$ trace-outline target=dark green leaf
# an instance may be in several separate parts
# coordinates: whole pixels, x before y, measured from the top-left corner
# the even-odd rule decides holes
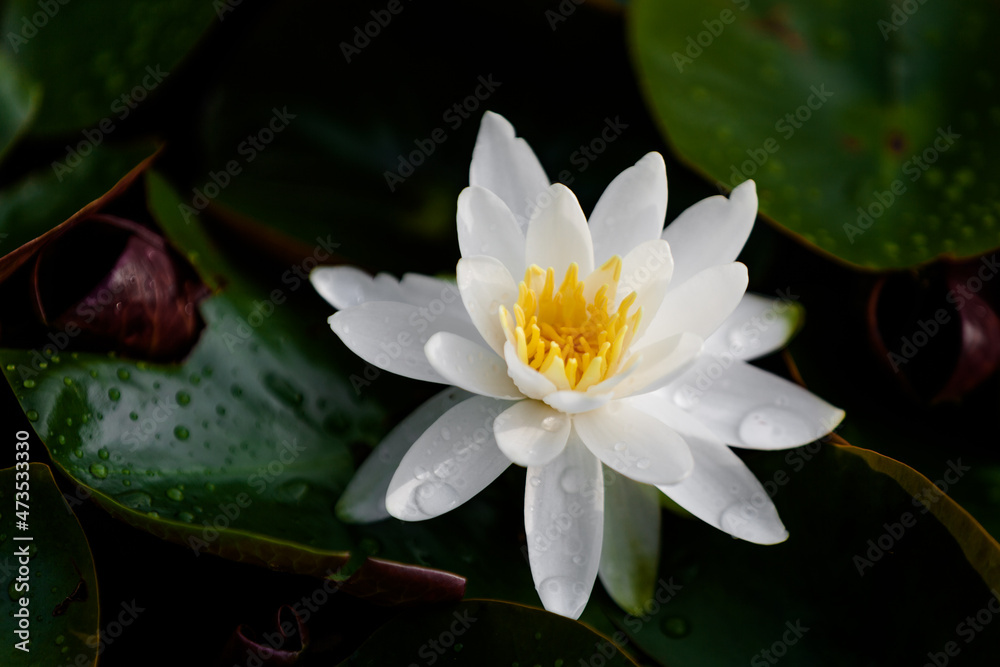
[[[856,265],[880,269],[917,265],[944,253],[972,257],[1000,244],[1000,178],[992,156],[1000,145],[1000,87],[994,67],[992,26],[1000,19],[1000,6],[984,0],[961,4],[921,3],[917,12],[905,12],[896,4],[852,0],[842,3],[717,0],[694,3],[639,1],[632,4],[631,33],[635,62],[653,112],[681,158],[727,189],[751,177],[758,183],[761,212],[813,247]]]
[[[94,664],[99,646],[99,610],[96,574],[87,540],[76,518],[62,497],[48,466],[33,462],[27,471],[10,468],[0,471],[0,501],[3,507],[0,540],[5,553],[1,561],[5,594],[0,597],[0,612],[8,629],[1,652],[4,664],[28,667],[48,667],[59,664]],[[28,611],[29,652],[20,651],[15,646],[24,639],[13,632],[21,627],[20,610]],[[26,568],[19,552],[26,547],[29,557]],[[23,519],[29,528],[17,529],[15,524]],[[25,502],[27,507],[15,506],[15,499]],[[27,441],[37,448],[38,442],[32,437]],[[12,439],[16,433],[8,432],[7,436]],[[16,539],[30,537],[30,541]]]

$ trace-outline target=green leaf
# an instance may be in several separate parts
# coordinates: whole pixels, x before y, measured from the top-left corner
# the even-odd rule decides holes
[[[159,87],[170,81],[175,69],[217,17],[213,3],[196,1],[142,0],[124,5],[105,0],[82,3],[70,2],[42,6],[35,0],[11,0],[0,17],[0,32],[4,35],[3,46],[31,80],[40,83],[44,90],[44,100],[32,129],[32,133],[48,135],[71,132],[86,126],[94,126],[95,140],[80,134],[79,141],[97,146],[146,101]]]
[[[354,468],[346,445],[367,438],[380,417],[376,407],[358,402],[344,375],[329,372],[336,365],[328,351],[332,346],[310,344],[310,331],[326,329],[323,312],[306,324],[290,306],[281,307],[293,288],[285,286],[278,301],[265,301],[219,256],[195,227],[183,224],[174,195],[157,177],[150,178],[150,210],[211,286],[218,286],[218,276],[225,276],[226,288],[200,305],[207,327],[195,349],[181,365],[158,365],[101,354],[55,352],[44,356],[33,350],[3,350],[4,370],[29,418],[58,466],[92,492],[95,500],[118,516],[157,535],[183,543],[197,552],[210,552],[279,569],[323,575],[342,566],[353,541],[331,510]]]
[[[147,143],[141,143],[133,146],[112,148],[107,146],[99,146],[75,168],[59,174],[49,168],[32,172],[0,192],[0,233],[6,234],[2,247],[12,249],[22,245],[60,224],[87,204],[101,197],[134,166],[155,151],[155,147]]]
[[[41,88],[27,81],[9,55],[0,49],[0,162],[10,147],[27,128],[37,110],[41,100]]]
[[[926,3],[910,16],[894,5],[853,0],[843,3],[714,0],[697,4],[640,0],[632,4],[630,30],[635,64],[653,113],[681,158],[727,189],[752,176],[759,186],[761,212],[814,248],[857,266],[881,269],[914,266],[944,254],[974,257],[1000,244],[1000,174],[992,157],[1000,146],[1000,89],[994,68],[992,27],[1000,18],[1000,6],[983,0],[962,4]]]
[[[736,540],[700,522],[665,515],[663,558],[659,574],[662,583],[648,617],[624,616],[609,606],[609,614],[642,651],[664,663],[690,666],[732,664],[768,664],[767,655],[780,658],[782,665],[840,664],[847,656],[865,655],[869,664],[924,664],[929,652],[942,652],[948,642],[955,642],[968,664],[982,664],[1000,648],[1000,623],[988,624],[970,640],[964,620],[998,604],[976,567],[966,559],[965,544],[952,537],[952,525],[942,523],[891,476],[877,472],[852,449],[816,444],[786,452],[755,452],[746,460],[775,503],[791,537],[781,545],[763,546]],[[997,555],[996,543],[991,544],[993,560]]]
[[[616,666],[636,665],[612,641],[578,622],[555,614],[514,604],[488,600],[469,600],[458,604],[398,616],[380,629],[341,665],[347,667],[422,664],[457,665],[553,665],[570,667],[578,664]]]
[[[90,550],[82,528],[61,495],[48,466],[32,462],[26,471],[10,468],[0,471],[0,501],[3,505],[0,539],[4,549],[3,586],[7,594],[0,596],[0,615],[10,620],[2,651],[4,664],[28,667],[47,667],[58,664],[95,664],[98,647],[99,610],[96,574]],[[28,610],[29,653],[23,652],[15,647],[23,639],[12,632],[20,626],[14,615],[24,609]],[[27,576],[20,571],[23,562],[18,554],[23,547],[28,551]],[[28,529],[17,529],[14,522],[26,521]],[[27,503],[27,508],[14,506],[17,499]],[[39,446],[32,437],[28,444]],[[31,537],[30,541],[17,538]]]
[[[661,545],[660,516],[660,498],[667,497],[654,486],[638,483],[605,467],[605,518],[600,571],[602,584],[619,606],[631,613],[638,615],[644,614],[643,606],[655,593]]]

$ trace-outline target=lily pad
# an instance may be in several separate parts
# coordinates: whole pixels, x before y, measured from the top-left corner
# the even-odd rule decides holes
[[[11,0],[0,15],[0,31],[4,36],[2,46],[30,80],[40,83],[44,90],[44,100],[32,128],[33,133],[47,135],[71,132],[83,127],[95,126],[69,147],[84,153],[76,144],[99,145],[133,114],[159,88],[167,84],[179,63],[218,17],[216,3],[190,1],[144,0],[123,5],[106,0],[84,3],[62,2],[40,4],[34,0]]]
[[[952,643],[969,664],[981,664],[1000,649],[1000,624],[985,625],[973,633],[966,620],[981,613],[995,617],[1000,604],[991,591],[1000,547],[966,514],[960,524],[912,497],[912,492],[931,488],[925,477],[871,451],[816,444],[786,452],[760,453],[747,461],[772,497],[791,535],[785,543],[767,547],[734,540],[702,524],[666,515],[664,557],[660,567],[661,595],[645,617],[618,615],[616,621],[642,651],[666,664],[698,665],[749,664],[815,665],[837,663],[849,656],[865,655],[866,664],[922,664]],[[957,508],[947,496],[934,494],[941,507]]]
[[[1000,245],[1000,176],[991,157],[1000,145],[1000,84],[994,67],[992,27],[1000,18],[998,5],[982,0],[962,4],[924,3],[872,3],[861,0],[833,3],[726,0],[686,3],[639,0],[631,5],[630,28],[634,60],[651,109],[679,155],[725,191],[751,177],[758,183],[761,212],[790,233],[817,250],[859,267],[881,269],[906,267],[928,262],[940,255],[974,256]]]
[[[380,629],[349,658],[341,663],[342,667],[352,667],[419,664],[462,665],[595,665],[617,666],[636,665],[612,641],[578,622],[540,610],[494,600],[469,600],[458,604],[398,616]]]
[[[4,595],[0,595],[0,615],[9,620],[6,640],[1,652],[4,664],[28,667],[47,667],[58,664],[95,664],[100,643],[98,591],[94,565],[84,532],[60,493],[48,466],[37,462],[0,471],[0,500],[3,504],[0,538],[5,554],[0,563]],[[19,439],[27,434],[23,432],[9,434],[33,447],[40,446],[34,437]],[[27,637],[19,636],[16,631],[26,625]],[[26,639],[27,653],[17,646]],[[27,611],[26,623],[21,620],[22,609]],[[14,507],[17,500],[27,505]],[[28,556],[19,555],[25,549]],[[20,527],[23,520],[27,528]]]

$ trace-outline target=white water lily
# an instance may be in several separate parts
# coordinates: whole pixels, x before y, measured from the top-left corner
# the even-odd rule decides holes
[[[391,516],[408,521],[431,519],[467,501],[514,463],[526,467],[525,522],[529,563],[544,608],[575,619],[583,612],[598,574],[615,599],[631,610],[643,603],[631,592],[653,580],[659,540],[659,508],[655,486],[695,516],[736,537],[762,544],[782,542],[788,535],[762,485],[727,445],[772,450],[800,446],[828,434],[844,413],[794,384],[745,363],[783,345],[794,329],[786,302],[746,294],[747,269],[735,260],[753,227],[757,208],[755,185],[749,180],[726,197],[713,196],[687,209],[664,230],[668,186],[662,156],[651,152],[613,180],[587,220],[571,190],[560,184],[551,185],[529,146],[500,115],[486,113],[474,150],[468,187],[459,195],[457,284],[420,275],[372,277],[352,267],[320,268],[311,275],[314,286],[339,311],[329,318],[332,329],[351,350],[376,367],[411,378],[453,385],[418,409],[392,432],[359,470],[337,508],[344,518],[362,522]]]

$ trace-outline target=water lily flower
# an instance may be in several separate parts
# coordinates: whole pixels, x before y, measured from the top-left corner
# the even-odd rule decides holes
[[[408,521],[431,519],[468,501],[513,463],[527,468],[524,510],[528,557],[535,586],[545,609],[576,619],[583,612],[598,574],[614,598],[629,609],[641,607],[639,576],[652,581],[659,542],[659,491],[704,521],[739,538],[766,545],[783,541],[788,535],[762,485],[727,445],[776,450],[806,444],[830,432],[844,413],[792,383],[745,363],[782,345],[794,330],[797,310],[786,302],[747,294],[747,268],[736,261],[756,218],[757,198],[753,181],[690,207],[664,230],[667,196],[665,165],[659,153],[649,153],[610,183],[587,220],[574,194],[562,184],[551,184],[529,146],[499,114],[485,114],[473,153],[469,186],[458,197],[457,218],[461,257],[457,265],[457,284],[421,275],[372,277],[353,267],[320,268],[311,275],[314,286],[338,311],[328,319],[333,330],[351,350],[374,366],[403,376],[452,386],[420,407],[391,433],[360,469],[337,508],[342,517],[360,522],[391,516]]]

